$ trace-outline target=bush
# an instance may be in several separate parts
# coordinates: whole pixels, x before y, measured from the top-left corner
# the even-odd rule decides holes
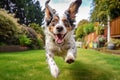
[[[76,33],[76,39],[81,38],[82,38],[86,35],[90,33],[94,32],[94,24],[92,23],[86,23],[88,24],[84,24],[77,28]]]
[[[13,22],[13,21],[8,18],[7,18],[3,15],[0,14],[0,35],[1,39],[0,37],[0,42],[6,42],[4,43],[10,44],[15,43],[11,40],[15,39],[15,35],[17,35],[17,33],[19,30],[18,31],[17,27]]]
[[[79,27],[78,27],[75,33],[76,33],[76,40],[83,37],[84,36],[83,27],[85,26],[81,26]]]
[[[0,46],[6,46],[6,44],[2,42],[0,42]]]
[[[26,35],[21,35],[19,38],[20,45],[22,46],[26,46],[31,44],[31,41],[29,37],[28,39]]]
[[[86,35],[90,33],[94,32],[94,24],[93,23],[89,23],[84,25],[84,30],[83,30]]]
[[[116,48],[120,48],[120,39],[116,39],[112,38],[111,40],[116,46]]]
[[[44,32],[42,27],[40,26],[38,25],[40,24],[33,23],[32,22],[29,26],[37,32],[37,33],[42,35],[43,36],[44,36]]]
[[[33,39],[30,45],[29,44],[29,48],[34,49],[43,49],[44,48],[44,44],[42,40],[38,38],[34,40]]]
[[[6,14],[8,13],[4,10],[0,9],[0,42],[2,42],[6,44],[7,45],[17,45],[19,41],[18,38],[19,33],[21,29],[20,30],[20,26],[17,22],[17,19],[14,18],[12,14]]]
[[[41,39],[37,39],[37,44],[38,42],[39,49],[43,49],[44,47],[43,41]]]
[[[17,45],[26,46],[32,49],[38,49],[43,48],[44,32],[43,33],[43,28],[42,28],[37,24],[34,23],[30,24],[30,27],[28,27],[21,25],[18,23],[17,24],[17,19],[14,18],[12,14],[8,14],[5,10],[1,10],[0,8],[0,45],[5,45],[3,44],[8,45]],[[42,38],[43,40],[41,40]]]

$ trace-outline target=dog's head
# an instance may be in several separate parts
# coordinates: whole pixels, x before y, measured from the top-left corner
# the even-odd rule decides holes
[[[53,9],[47,4],[51,1],[49,0],[47,0],[45,4],[45,8],[46,6],[45,11],[45,20],[47,28],[52,35],[54,39],[57,44],[61,44],[64,43],[65,36],[69,33],[74,30],[75,26],[74,24],[75,20],[75,16],[78,11],[78,9],[81,4],[82,0],[77,0],[72,3],[71,4],[69,8],[65,11],[62,17],[57,14],[55,9]]]

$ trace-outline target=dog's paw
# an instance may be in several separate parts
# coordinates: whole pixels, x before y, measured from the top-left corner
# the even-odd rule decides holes
[[[75,61],[75,57],[71,55],[69,55],[65,58],[65,62],[70,64],[74,62]]]
[[[51,70],[51,75],[56,78],[58,77],[59,73],[59,67],[58,69],[57,65],[53,65],[50,70]]]

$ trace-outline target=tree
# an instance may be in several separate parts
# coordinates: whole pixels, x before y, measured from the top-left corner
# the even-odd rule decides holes
[[[19,23],[29,25],[29,23],[36,23],[40,25],[42,25],[42,21],[43,21],[44,14],[40,6],[40,4],[38,0],[37,1],[35,0],[0,0],[0,7],[6,9],[7,10],[11,13],[15,13],[17,15],[15,17],[19,18]]]
[[[88,23],[83,25],[84,26],[83,31],[85,35],[89,35],[87,34],[94,32],[94,24],[92,23]]]
[[[93,0],[93,6],[94,8],[92,10],[91,15],[90,19],[91,17],[91,21],[99,21],[103,23],[104,24],[106,24],[107,22],[108,26],[108,31],[107,29],[108,33],[107,36],[108,34],[107,38],[109,39],[107,39],[109,43],[110,41],[110,20],[111,20],[119,16],[120,16],[120,0]]]
[[[96,21],[100,21],[104,23],[104,25],[107,21],[108,14],[112,20],[113,19],[119,16],[120,16],[120,1],[118,0],[93,0],[92,7],[93,7],[91,11],[91,18],[90,16],[91,21],[94,21],[92,22]]]
[[[76,39],[83,38],[84,34],[83,30],[84,26],[82,25],[89,23],[89,21],[84,19],[82,20],[78,23],[77,28],[75,32],[76,36]]]
[[[76,32],[76,39],[82,38],[86,35],[92,32],[94,32],[94,24],[89,22],[88,20],[83,20],[85,19],[81,20],[78,24],[78,26]]]
[[[82,26],[84,24],[89,23],[89,21],[85,19],[84,19],[80,21],[77,26],[78,27]]]

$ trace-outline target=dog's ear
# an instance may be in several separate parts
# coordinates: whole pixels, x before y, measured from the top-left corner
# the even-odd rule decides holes
[[[51,0],[47,0],[45,4],[45,20],[47,23],[48,26],[51,20],[52,20],[53,16],[56,12],[54,8],[53,10],[48,4],[50,1]]]
[[[65,12],[72,21],[76,20],[75,19],[75,16],[78,11],[79,8],[82,2],[82,0],[77,0],[73,2],[72,2],[69,7],[67,11]]]

